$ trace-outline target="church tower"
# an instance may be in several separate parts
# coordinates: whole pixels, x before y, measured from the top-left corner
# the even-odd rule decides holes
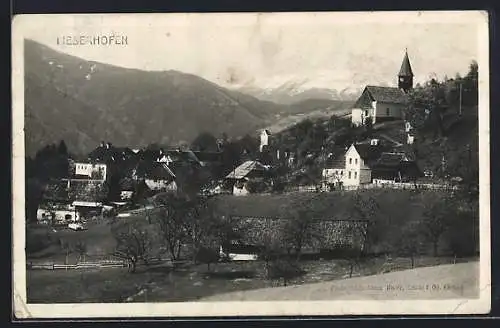
[[[407,50],[405,50],[405,54],[398,76],[398,88],[402,90],[406,93],[413,88],[413,74],[408,55]]]

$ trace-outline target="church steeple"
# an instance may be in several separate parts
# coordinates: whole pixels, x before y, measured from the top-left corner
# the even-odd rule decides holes
[[[411,66],[408,55],[407,49],[405,49],[405,54],[398,76],[398,87],[404,91],[405,92],[407,92],[413,88],[413,74]]]

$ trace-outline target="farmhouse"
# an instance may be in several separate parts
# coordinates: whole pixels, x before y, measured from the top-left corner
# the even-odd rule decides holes
[[[73,205],[65,204],[51,204],[53,205],[45,204],[41,204],[37,211],[37,221],[41,222],[45,221],[54,224],[63,224],[71,222],[80,220],[80,214]]]
[[[232,184],[233,192],[234,195],[245,195],[249,193],[249,191],[247,188],[247,182],[253,180],[262,180],[265,176],[269,168],[261,163],[257,161],[247,161],[235,168],[235,169],[225,177],[225,180],[231,184]]]
[[[176,176],[174,173],[166,163],[159,162],[153,161],[152,162],[146,161],[141,161],[134,170],[133,175],[133,180],[143,180],[149,189],[155,191],[177,191]]]
[[[74,162],[75,174],[75,178],[78,179],[106,180],[107,176],[107,165],[102,163],[80,162]]]
[[[353,106],[351,118],[352,124],[357,126],[365,124],[368,119],[371,119],[373,123],[381,122],[389,120],[397,120],[404,119],[404,113],[408,101],[407,94],[413,87],[413,74],[410,62],[406,51],[398,76],[398,87],[366,86],[361,95]]]
[[[352,144],[348,149],[344,155],[331,161],[329,167],[324,169],[322,174],[323,178],[323,188],[326,189],[330,187],[357,187],[361,185],[373,183],[378,184],[413,181],[421,175],[417,165],[413,160],[409,159],[405,153],[399,153],[392,152],[375,139],[368,144]]]

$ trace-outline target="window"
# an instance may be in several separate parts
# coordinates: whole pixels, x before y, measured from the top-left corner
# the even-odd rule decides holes
[[[354,172],[354,177],[356,180],[357,176],[357,172]]]
[[[352,164],[352,158],[349,158],[349,164]]]
[[[343,171],[340,171],[340,175],[343,176]]]
[[[388,108],[386,108],[386,115],[389,116],[390,116],[390,109]]]
[[[358,159],[356,157],[355,162],[355,164],[358,164]]]
[[[351,171],[349,171],[348,174],[348,178],[351,179]]]
[[[365,116],[368,116],[368,110],[365,110]]]

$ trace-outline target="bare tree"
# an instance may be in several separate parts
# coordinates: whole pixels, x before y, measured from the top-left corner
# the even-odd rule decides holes
[[[137,264],[141,259],[146,264],[148,264],[152,247],[152,240],[151,235],[148,230],[137,222],[130,223],[128,222],[119,222],[111,230],[117,243],[113,256],[127,260],[129,265],[129,272],[135,273]]]
[[[78,261],[81,261],[83,257],[83,261],[85,261],[85,257],[87,253],[87,245],[83,240],[79,240],[75,243],[74,248],[74,250],[78,255],[79,256]]]
[[[424,198],[424,206],[425,208],[423,214],[424,216],[422,221],[423,233],[432,244],[433,248],[433,256],[437,256],[439,243],[442,235],[446,232],[449,227],[449,218],[452,212],[453,214],[452,207],[451,198],[447,196],[439,196],[433,193],[431,194],[427,194]]]
[[[399,247],[398,252],[401,255],[405,256],[409,256],[411,261],[411,268],[415,268],[415,256],[418,255],[421,249],[421,235],[420,228],[417,223],[410,223],[402,227],[401,233],[399,237],[398,243]]]
[[[188,240],[189,235],[188,234],[186,221],[192,213],[189,213],[193,210],[190,207],[191,205],[187,199],[171,195],[168,197],[159,201],[163,204],[162,205],[157,216],[157,221],[162,239],[170,255],[172,262],[177,261],[180,257],[182,247]]]
[[[301,255],[302,249],[305,245],[310,244],[317,235],[313,223],[313,213],[306,208],[302,208],[292,214],[293,216],[285,221],[283,236],[285,247],[290,255],[290,250],[294,251],[295,258],[298,262]]]

